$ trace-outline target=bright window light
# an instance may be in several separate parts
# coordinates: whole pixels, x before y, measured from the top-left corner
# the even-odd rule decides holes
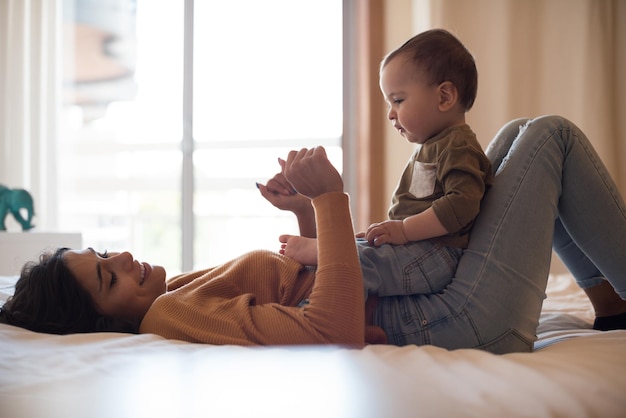
[[[337,169],[342,170],[342,0],[293,1],[289,0],[243,0],[235,2],[217,1],[196,1],[194,8],[193,90],[194,184],[194,268],[210,267],[256,248],[278,250],[278,234],[298,232],[293,216],[275,209],[259,195],[254,183],[266,181],[279,170],[277,159],[292,149],[324,145]],[[165,266],[170,275],[182,271],[182,181],[184,1],[177,0],[65,0],[64,75],[65,82],[58,161],[60,230],[82,231],[84,244],[100,250],[129,250],[139,259]]]

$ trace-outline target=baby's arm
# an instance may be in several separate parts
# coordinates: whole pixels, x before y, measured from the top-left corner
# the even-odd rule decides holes
[[[402,220],[390,220],[371,225],[364,236],[371,245],[379,246],[387,243],[401,245],[411,241],[418,241],[445,235],[448,233],[431,207],[423,212],[413,215]]]
[[[432,206],[425,211],[415,215],[410,216],[401,221],[408,241],[417,241],[442,236],[449,233],[443,225],[435,213]]]

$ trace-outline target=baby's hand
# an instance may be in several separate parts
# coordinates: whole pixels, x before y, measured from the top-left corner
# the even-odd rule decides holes
[[[277,174],[264,185],[259,183],[256,184],[262,196],[275,207],[282,210],[297,212],[310,205],[310,200],[306,197],[297,193],[281,172]],[[279,163],[281,163],[281,168],[284,164],[284,160],[279,159]]]
[[[276,174],[273,178],[268,181],[266,186],[271,192],[284,195],[291,195],[296,193],[289,181],[285,178],[284,174],[284,170],[286,162],[282,159],[278,157],[278,162],[282,171]]]
[[[379,246],[387,244],[405,245],[403,244],[409,243],[404,230],[403,222],[399,220],[388,220],[370,226],[365,234],[365,237],[370,245]]]

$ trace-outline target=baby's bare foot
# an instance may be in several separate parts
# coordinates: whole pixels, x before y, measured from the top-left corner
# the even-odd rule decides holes
[[[317,265],[317,240],[313,238],[309,238],[300,236],[283,235],[278,238],[281,243],[281,248],[280,253],[295,260],[304,265]]]

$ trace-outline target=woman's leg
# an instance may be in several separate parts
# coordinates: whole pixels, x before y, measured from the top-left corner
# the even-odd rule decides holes
[[[624,305],[615,301],[617,291],[622,297],[626,296],[626,259],[625,255],[626,233],[626,206],[608,172],[585,135],[569,121],[556,117],[537,118],[524,128],[499,171],[505,175],[506,164],[517,158],[515,147],[522,147],[525,135],[538,139],[531,141],[542,147],[536,149],[537,154],[531,161],[536,166],[532,173],[529,169],[525,175],[530,177],[523,183],[536,186],[536,193],[529,192],[526,199],[540,199],[545,202],[531,205],[530,217],[525,222],[521,216],[519,225],[545,226],[546,231],[552,229],[545,225],[546,220],[538,211],[550,212],[555,203],[557,216],[554,228],[553,246],[579,283],[584,288],[601,315],[624,312]],[[521,250],[516,257],[496,259],[519,271],[531,272],[532,268],[524,270],[519,261],[531,264],[536,262],[538,255],[531,255],[535,252]],[[545,243],[543,235],[529,231],[520,231],[516,236],[526,234],[531,240],[526,240],[526,245],[531,245],[536,237],[543,256]],[[537,279],[545,262],[539,261],[536,267]],[[608,279],[615,291],[609,293],[604,278]],[[549,190],[556,191],[560,185],[560,195],[556,196]],[[532,223],[536,215],[537,221]]]
[[[520,122],[509,125],[500,131],[488,153],[495,163],[497,175],[493,186],[486,196],[479,216],[473,229],[469,246],[460,261],[455,279],[445,292],[435,295],[381,299],[376,319],[384,328],[392,342],[399,344],[432,344],[449,348],[478,347],[495,352],[523,351],[532,349],[548,276],[555,221],[559,217],[577,244],[619,292],[626,266],[626,258],[620,256],[626,243],[626,219],[621,201],[602,164],[583,133],[567,120],[559,117],[544,117],[531,121],[522,127],[516,139],[513,134]]]
[[[563,230],[567,232],[573,242],[589,260],[581,262],[582,256],[576,262],[564,252],[560,254],[575,275],[581,267],[591,263],[596,267],[603,277],[607,279],[622,298],[626,299],[625,252],[624,240],[626,239],[626,206],[607,170],[583,133],[572,125],[571,134],[577,140],[565,160],[563,166],[563,191],[559,204],[559,216]],[[580,281],[586,279],[583,275],[577,278]]]
[[[594,328],[599,330],[620,329],[626,328],[626,300],[621,299],[611,284],[605,279],[603,275],[573,240],[559,219],[558,219],[555,226],[555,234],[553,248],[575,278],[578,285],[585,291],[593,306],[596,317]]]

